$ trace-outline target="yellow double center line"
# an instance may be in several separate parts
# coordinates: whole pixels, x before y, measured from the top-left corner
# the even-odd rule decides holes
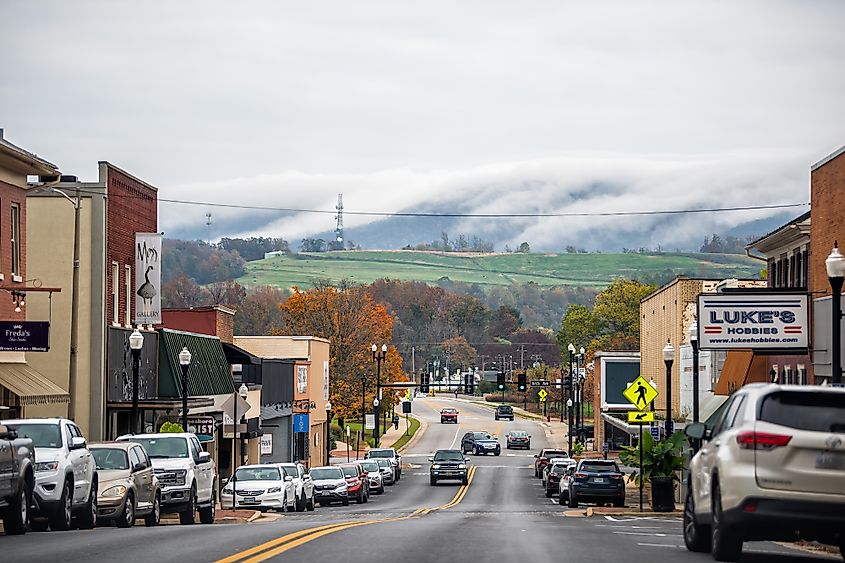
[[[473,466],[468,470],[467,484],[461,486],[449,503],[435,507],[418,509],[408,516],[381,519],[346,522],[320,526],[291,533],[217,561],[217,563],[258,563],[281,554],[291,549],[333,533],[360,526],[379,523],[400,521],[428,514],[433,511],[449,509],[460,503],[464,498],[473,479],[477,466]]]

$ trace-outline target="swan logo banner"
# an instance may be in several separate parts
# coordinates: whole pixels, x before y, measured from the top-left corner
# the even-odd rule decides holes
[[[136,233],[135,240],[135,308],[134,323],[139,324],[161,324],[161,255],[162,236],[157,233]]]

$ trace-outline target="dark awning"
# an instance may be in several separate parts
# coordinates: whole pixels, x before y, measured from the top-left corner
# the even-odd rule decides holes
[[[178,357],[183,347],[191,352],[191,362],[188,372],[188,396],[208,396],[234,393],[235,388],[231,375],[230,368],[220,340],[216,337],[166,329],[160,329],[161,338],[159,350],[159,397],[180,397],[182,392],[181,383],[181,368]]]
[[[222,346],[228,362],[232,364],[261,365],[262,359],[241,348],[233,344],[223,342]]]

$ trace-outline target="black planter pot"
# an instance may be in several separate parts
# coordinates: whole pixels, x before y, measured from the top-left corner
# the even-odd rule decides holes
[[[672,477],[652,477],[650,480],[652,492],[652,509],[656,512],[671,512],[675,510],[674,493],[674,481]]]

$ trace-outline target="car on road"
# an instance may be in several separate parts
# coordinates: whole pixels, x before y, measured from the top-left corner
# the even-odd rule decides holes
[[[460,450],[452,449],[443,449],[436,451],[434,455],[428,459],[432,464],[430,468],[430,485],[435,486],[439,480],[460,480],[463,485],[468,484],[468,459],[464,457],[464,453]]]
[[[800,540],[817,541],[845,548],[845,389],[839,387],[750,384],[734,392],[710,428],[703,424],[691,424],[684,430],[689,438],[704,441],[691,461],[683,519],[683,533],[686,546],[690,551],[711,552],[717,561],[734,561],[740,558],[744,541],[770,540],[793,541]]]
[[[543,486],[545,487],[547,483],[548,477],[552,467],[556,465],[563,464],[567,466],[572,465],[576,465],[576,461],[569,458],[554,457],[549,459],[549,461],[543,469],[541,473],[541,478]]]
[[[238,508],[251,508],[263,511],[272,510],[293,512],[296,508],[295,489],[291,477],[287,476],[281,466],[277,464],[254,464],[239,467],[223,487],[221,494],[221,507]]]
[[[347,489],[349,497],[355,497],[357,504],[367,503],[369,499],[369,485],[367,473],[359,463],[354,462],[342,463],[337,465],[344,473],[347,483]]]
[[[624,474],[614,460],[592,459],[581,459],[578,464],[568,484],[568,504],[570,508],[577,508],[580,502],[593,502],[599,504],[611,502],[617,507],[624,506],[625,496]]]
[[[28,438],[20,438],[15,431],[5,426],[0,425],[0,517],[3,521],[5,532],[9,535],[25,534],[29,520],[30,506],[35,485],[35,458],[33,442]]]
[[[384,480],[379,463],[376,460],[370,459],[368,460],[364,460],[360,463],[367,472],[367,477],[369,481],[370,490],[375,494],[383,494],[385,489]],[[388,461],[386,465],[390,465]]]
[[[345,506],[349,505],[348,486],[347,481],[344,473],[342,469],[336,466],[324,466],[312,468],[309,473],[315,488],[315,500],[321,506],[327,506],[334,502],[340,502]]]
[[[195,523],[197,511],[202,524],[213,524],[215,516],[217,499],[217,485],[215,469],[210,453],[203,451],[195,434],[191,433],[152,433],[146,434],[120,436],[117,441],[129,441],[139,443],[143,446],[152,462],[154,473],[161,485],[161,509],[163,513],[178,513],[181,524],[189,525]]]
[[[527,431],[519,430],[511,430],[506,435],[506,448],[511,449],[522,448],[527,449],[531,449],[531,436]]]
[[[302,463],[283,463],[278,465],[283,470],[286,477],[289,477],[293,487],[293,494],[295,502],[295,508],[297,512],[301,512],[305,510],[311,511],[315,508],[314,499],[314,485],[305,467]]]
[[[18,437],[31,439],[35,452],[35,470],[34,509],[31,516],[43,518],[30,520],[31,529],[42,531],[49,527],[54,530],[66,530],[71,528],[75,517],[80,528],[91,529],[96,525],[97,505],[98,473],[85,439],[76,424],[69,420],[57,418],[4,420],[4,425],[9,429],[15,431]]]
[[[443,408],[440,412],[441,424],[450,423],[458,424],[458,419],[459,411],[454,408]]]
[[[401,457],[394,448],[371,448],[365,455],[365,459],[370,459],[385,458],[389,459],[394,469],[394,473],[395,481],[400,481],[402,474]]]
[[[114,522],[119,527],[124,528],[133,527],[137,518],[143,517],[146,526],[156,526],[160,523],[161,505],[161,492],[159,483],[154,474],[151,462],[146,452],[141,444],[130,442],[103,442],[89,445],[99,476],[98,487],[98,522]]]
[[[501,419],[506,419],[512,421],[514,420],[514,412],[512,407],[508,405],[496,405],[494,416],[497,421]]]
[[[548,463],[551,458],[568,458],[569,456],[567,452],[559,449],[551,449],[547,448],[542,450],[537,454],[535,454],[534,471],[534,476],[537,478],[541,478],[543,469]]]
[[[568,505],[569,484],[573,477],[577,464],[573,465],[569,465],[565,470],[561,477],[558,485],[559,493],[558,501],[561,506]]]
[[[385,485],[391,486],[395,484],[395,469],[389,459],[383,458],[372,458],[379,466],[383,481]]]
[[[550,498],[560,493],[560,485],[562,481],[562,477],[567,473],[570,468],[575,466],[576,462],[573,460],[567,460],[563,461],[557,461],[549,464],[545,469],[546,475],[543,484],[546,498]]]
[[[462,438],[462,449],[463,453],[472,452],[477,455],[492,453],[498,456],[501,454],[501,446],[497,439],[487,432],[467,432]]]

